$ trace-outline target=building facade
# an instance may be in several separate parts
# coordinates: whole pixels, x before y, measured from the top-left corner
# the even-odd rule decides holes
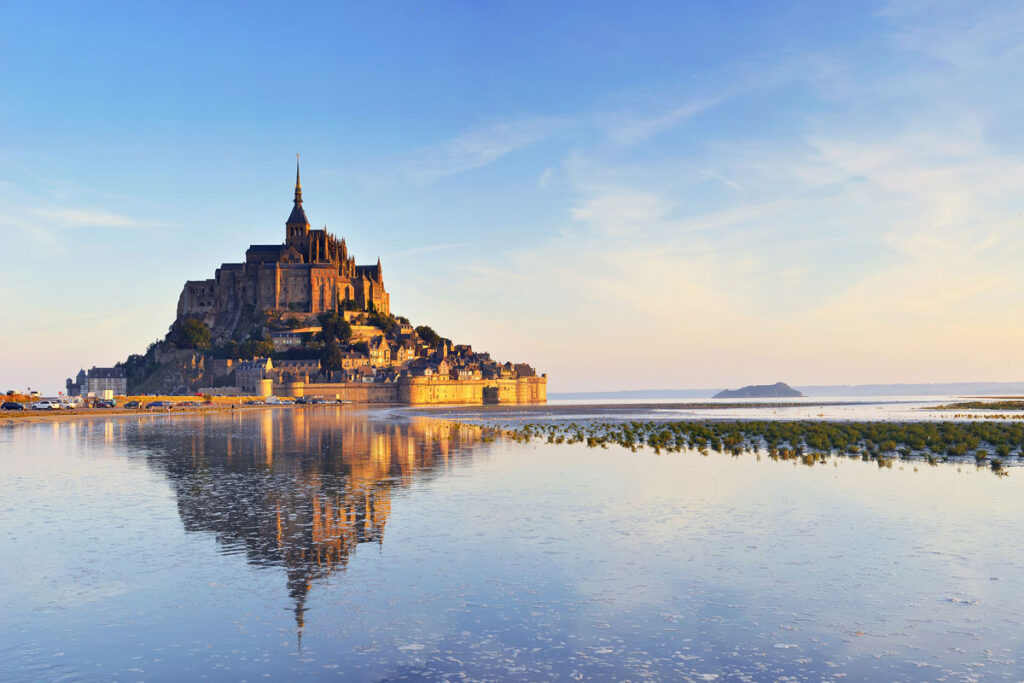
[[[68,396],[79,396],[83,397],[96,396],[102,396],[105,391],[112,391],[115,396],[122,396],[127,394],[127,377],[124,369],[119,367],[103,368],[94,366],[87,372],[83,369],[77,374],[75,380],[68,378],[66,382],[66,391]]]
[[[291,311],[296,313],[311,314],[355,308],[390,314],[390,298],[384,286],[380,260],[374,265],[357,265],[344,239],[340,239],[322,229],[312,229],[304,211],[298,164],[292,210],[286,222],[285,243],[272,245],[250,245],[244,263],[225,263],[217,270],[213,279],[186,282],[178,301],[177,316],[179,323],[191,317],[204,321],[216,337],[235,329],[244,314],[260,314],[266,311]]]

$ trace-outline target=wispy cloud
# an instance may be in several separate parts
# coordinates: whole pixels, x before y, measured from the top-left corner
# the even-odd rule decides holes
[[[134,227],[163,225],[165,224],[149,221],[145,221],[127,216],[101,210],[77,208],[54,208],[36,209],[32,210],[30,214],[39,218],[45,219],[52,224],[71,227]]]
[[[396,258],[413,255],[441,251],[459,248],[470,244],[466,242],[460,242],[458,243],[452,243],[432,245],[411,248],[385,254],[382,258]]]
[[[555,172],[555,167],[551,166],[547,166],[541,174],[538,180],[538,186],[541,190],[547,188],[553,179]]]
[[[625,144],[636,144],[669,130],[694,117],[717,106],[726,98],[722,96],[698,100],[673,107],[668,111],[649,116],[636,116],[625,114],[617,114],[606,118],[605,125],[608,135],[614,141]]]
[[[512,152],[528,147],[547,137],[560,127],[561,121],[554,119],[537,118],[497,123],[478,127],[447,141],[418,151],[398,163],[399,169],[408,179],[418,183],[431,183],[448,176],[485,166]]]

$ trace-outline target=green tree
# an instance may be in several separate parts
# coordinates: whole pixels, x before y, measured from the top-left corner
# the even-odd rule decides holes
[[[206,324],[196,318],[188,318],[180,323],[176,321],[171,327],[167,336],[168,340],[179,348],[207,349],[210,345],[210,332]]]
[[[420,339],[430,347],[437,347],[442,341],[441,337],[430,327],[425,325],[416,327],[415,330]]]
[[[269,357],[273,355],[274,351],[273,344],[269,336],[262,339],[253,338],[241,344],[238,349],[240,358],[251,359],[258,357]]]
[[[377,327],[383,331],[386,335],[390,336],[398,326],[397,322],[391,315],[383,315],[372,308],[368,318],[369,324]]]
[[[339,344],[333,339],[325,340],[320,357],[322,369],[326,371],[334,371],[342,369],[343,353]]]
[[[330,311],[319,314],[318,319],[322,328],[321,335],[321,339],[326,342],[330,340],[347,341],[351,335],[351,326],[346,320],[335,311]]]

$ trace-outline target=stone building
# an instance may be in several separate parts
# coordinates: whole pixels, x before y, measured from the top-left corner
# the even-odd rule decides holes
[[[390,314],[390,299],[384,287],[380,260],[374,265],[357,265],[343,238],[339,239],[325,229],[312,229],[304,211],[298,164],[293,207],[287,220],[284,243],[271,245],[250,245],[244,263],[225,263],[217,270],[213,279],[186,282],[178,301],[177,318],[179,322],[195,317],[207,324],[216,338],[225,338],[236,328],[246,314],[255,317],[266,311],[287,311],[310,314],[355,307],[361,310],[376,310],[384,314]]]
[[[252,360],[244,360],[238,363],[235,372],[235,381],[236,385],[249,394],[256,394],[260,392],[260,383],[269,376],[274,367],[272,360],[268,358],[257,357]]]
[[[127,377],[123,368],[118,367],[102,368],[94,366],[87,372],[83,369],[77,374],[75,380],[68,378],[66,382],[67,396],[102,396],[104,391],[111,390],[115,396],[122,396],[127,394]]]

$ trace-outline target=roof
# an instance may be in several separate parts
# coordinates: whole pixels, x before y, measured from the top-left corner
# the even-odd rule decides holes
[[[526,364],[517,364],[513,367],[515,367],[517,374],[521,377],[531,377],[536,376],[536,372],[530,365]]]
[[[357,276],[364,276],[370,279],[378,281],[380,280],[380,266],[379,265],[368,265],[364,266],[360,265],[356,265],[356,272]]]
[[[309,222],[300,202],[296,202],[286,222],[286,225],[297,225],[308,226]]]
[[[281,359],[276,362],[276,366],[280,369],[314,367],[320,368],[320,359]]]
[[[126,377],[124,369],[116,367],[106,368],[99,368],[94,366],[88,373],[89,378],[124,378]]]

